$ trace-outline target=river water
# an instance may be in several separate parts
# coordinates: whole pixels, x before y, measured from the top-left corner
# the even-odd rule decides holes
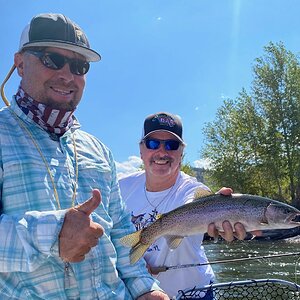
[[[240,280],[273,278],[286,280],[300,284],[300,255],[282,257],[242,261],[226,263],[211,264],[216,276],[216,282],[223,282]],[[283,240],[271,241],[235,241],[231,243],[221,242],[215,243],[208,241],[204,243],[205,252],[210,262],[245,257],[277,255],[288,253],[300,253],[300,236],[293,238]]]

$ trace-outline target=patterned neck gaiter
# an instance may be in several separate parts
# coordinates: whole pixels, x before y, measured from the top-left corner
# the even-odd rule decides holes
[[[73,124],[73,120],[72,116],[75,111],[68,111],[55,109],[51,108],[44,104],[38,102],[33,99],[27,94],[24,91],[20,86],[16,94],[16,101],[18,105],[25,114],[49,133],[53,133],[59,136],[63,135]]]

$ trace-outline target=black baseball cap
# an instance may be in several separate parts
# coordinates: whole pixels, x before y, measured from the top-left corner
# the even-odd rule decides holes
[[[91,49],[87,37],[82,29],[75,23],[63,14],[51,13],[44,13],[33,17],[30,23],[25,28],[22,33],[20,41],[19,50],[20,51],[30,47],[55,47],[73,51],[82,55],[86,58],[87,61],[99,61],[101,58],[100,54]]]
[[[152,114],[147,117],[146,118],[144,122],[142,137],[142,141],[144,139],[153,132],[162,131],[168,132],[175,136],[178,140],[184,144],[182,137],[183,130],[182,123],[179,117],[170,113],[166,112],[157,112],[159,113]]]

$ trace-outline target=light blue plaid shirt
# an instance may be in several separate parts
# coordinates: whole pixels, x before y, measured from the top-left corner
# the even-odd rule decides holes
[[[52,140],[47,132],[42,129],[22,112],[13,99],[10,108],[0,109],[0,209],[1,213],[0,224],[0,299],[92,299],[133,299],[151,290],[159,289],[155,281],[147,272],[143,261],[130,266],[129,257],[129,248],[123,247],[119,242],[120,237],[133,231],[129,213],[125,212],[124,202],[120,198],[114,162],[110,151],[99,141],[90,135],[80,130],[78,123],[61,137],[59,141]],[[75,162],[72,138],[73,133],[75,136],[79,169],[77,195],[75,205],[83,202],[90,198],[92,189],[97,188],[101,191],[102,201],[99,207],[92,213],[91,218],[103,226],[106,232],[99,240],[99,244],[88,253],[84,261],[71,264],[69,273],[65,273],[64,264],[58,254],[58,235],[62,226],[66,209],[70,208],[75,180]],[[57,190],[61,207],[59,211],[54,195],[51,180],[41,156],[29,136],[16,119],[12,111],[20,118],[33,135],[49,165]]]

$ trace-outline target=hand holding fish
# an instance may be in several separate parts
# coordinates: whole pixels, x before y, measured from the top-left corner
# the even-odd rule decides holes
[[[255,232],[259,230],[277,229],[292,228],[300,225],[296,217],[300,215],[300,211],[290,205],[267,198],[255,195],[239,194],[231,194],[229,197],[222,194],[212,194],[203,190],[197,190],[193,201],[183,205],[167,213],[163,214],[153,223],[141,230],[125,236],[121,239],[121,243],[131,248],[130,253],[131,264],[140,259],[151,244],[156,240],[161,237],[165,238],[170,249],[176,249],[180,244],[183,238],[192,235],[207,232],[209,227],[209,232],[213,235],[217,232],[224,232],[224,236],[227,240],[231,240],[235,234],[239,239],[244,237],[245,232]]]
[[[98,244],[98,239],[102,236],[104,232],[103,228],[100,224],[93,222],[90,218],[90,214],[97,208],[100,203],[101,199],[100,191],[95,189],[91,198],[85,202],[72,208],[67,211],[62,229],[59,235],[59,249],[60,257],[66,262],[79,262],[84,260],[85,256],[90,250],[90,249]]]
[[[236,238],[239,240],[243,240],[247,237],[247,233],[243,224],[239,222],[235,223],[233,228],[230,222],[225,220],[222,224],[223,232],[219,231],[216,227],[214,223],[209,224],[207,232],[209,236],[213,237],[216,241],[219,235],[220,236],[225,240],[230,242],[234,240]],[[215,194],[220,194],[226,196],[230,196],[233,194],[233,190],[231,188],[223,187]],[[256,230],[258,231],[252,231],[253,236],[257,236],[261,235],[261,230]]]
[[[220,236],[225,240],[229,242],[233,241],[236,238],[240,240],[244,240],[247,234],[245,229],[242,223],[234,223],[234,229],[229,221],[223,221],[222,225],[223,231],[219,231],[214,223],[209,224],[207,232],[209,236],[213,237],[216,241],[219,235]]]

